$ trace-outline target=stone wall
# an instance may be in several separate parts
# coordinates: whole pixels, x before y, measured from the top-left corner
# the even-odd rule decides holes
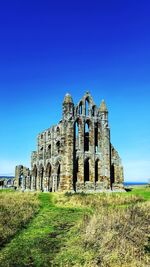
[[[95,104],[89,92],[86,93],[76,106],[74,104],[72,98],[69,94],[65,96],[62,107],[62,120],[57,124],[39,134],[37,138],[37,150],[32,152],[31,161],[30,183],[24,182],[22,186],[27,185],[31,190],[50,191],[83,191],[87,192],[113,188],[113,184],[122,185],[123,181],[123,169],[120,158],[117,152],[110,143],[110,130],[108,124],[108,111],[105,103],[103,100],[99,108]],[[19,182],[19,175],[25,172],[25,168],[16,166],[16,177]],[[20,186],[18,182],[16,186]]]

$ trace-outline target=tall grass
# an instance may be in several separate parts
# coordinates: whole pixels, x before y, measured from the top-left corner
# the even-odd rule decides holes
[[[76,228],[74,235],[72,234],[71,238],[66,246],[56,258],[56,263],[61,262],[62,266],[105,267],[150,267],[150,201],[144,201],[144,191],[143,196],[131,194],[88,194],[90,195],[82,194],[66,194],[65,196],[61,195],[57,201],[58,205],[82,207],[86,207],[91,209],[93,213],[85,214],[80,224]]]
[[[26,227],[25,231],[21,231],[9,242],[3,248],[0,255],[2,266],[44,266],[81,267],[79,266],[90,267],[150,267],[150,190],[141,189],[137,189],[131,193],[103,194],[69,194],[58,193],[54,194],[10,193],[5,194],[1,197],[3,214],[1,219],[3,230],[6,234],[3,238],[2,243],[7,241],[17,230]],[[28,220],[35,214],[39,207],[38,197],[40,201],[40,211],[31,222],[27,224]],[[6,235],[10,232],[10,235]]]
[[[25,227],[26,223],[31,219],[38,210],[39,208],[39,202],[37,194],[32,193],[12,192],[1,192],[0,195],[0,244],[1,246],[11,238],[20,228]]]
[[[150,266],[150,258],[149,252],[150,244],[148,243],[148,239],[150,236],[150,201],[145,203],[139,203],[135,205],[129,206],[128,208],[122,209],[117,208],[113,209],[101,208],[98,213],[94,214],[90,219],[86,217],[83,222],[81,229],[82,234],[81,235],[81,246],[84,248],[85,252],[87,251],[93,255],[91,262],[92,266],[112,267],[117,266],[136,266],[143,267]]]
[[[144,201],[144,199],[142,196],[130,195],[126,193],[124,195],[123,193],[119,194],[110,194],[106,193],[100,194],[83,194],[85,193],[77,194],[68,194],[68,193],[64,195],[60,195],[58,200],[57,203],[59,205],[69,206],[80,207],[89,207],[95,210],[95,209],[99,209],[99,207],[106,207],[110,206],[114,207],[119,206],[133,204]]]

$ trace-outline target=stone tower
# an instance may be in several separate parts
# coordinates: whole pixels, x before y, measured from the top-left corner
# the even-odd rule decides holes
[[[110,130],[108,122],[108,110],[103,99],[99,108],[96,106],[89,92],[86,92],[82,99],[78,103],[77,105],[74,105],[71,95],[67,93],[65,96],[62,107],[62,120],[56,125],[44,131],[38,135],[37,150],[32,152],[30,177],[28,174],[30,180],[27,184],[28,188],[27,189],[53,192],[58,191],[69,191],[84,192],[99,191],[107,189],[123,188],[123,169],[119,155],[110,142]]]

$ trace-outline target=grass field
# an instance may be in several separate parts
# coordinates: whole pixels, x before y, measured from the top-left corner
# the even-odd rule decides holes
[[[2,211],[1,223],[0,227],[2,236],[1,242],[0,261],[0,265],[4,267],[13,266],[17,267],[28,266],[86,266],[94,267],[99,266],[112,267],[127,266],[132,267],[137,266],[142,267],[146,267],[150,266],[150,188],[138,187],[127,193],[91,194],[83,194],[37,193],[0,192],[0,196]]]

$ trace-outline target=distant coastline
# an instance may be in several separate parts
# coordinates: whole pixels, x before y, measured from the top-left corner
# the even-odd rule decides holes
[[[148,184],[148,182],[124,182],[124,184],[123,182],[124,186],[142,186],[143,184],[143,186]]]

